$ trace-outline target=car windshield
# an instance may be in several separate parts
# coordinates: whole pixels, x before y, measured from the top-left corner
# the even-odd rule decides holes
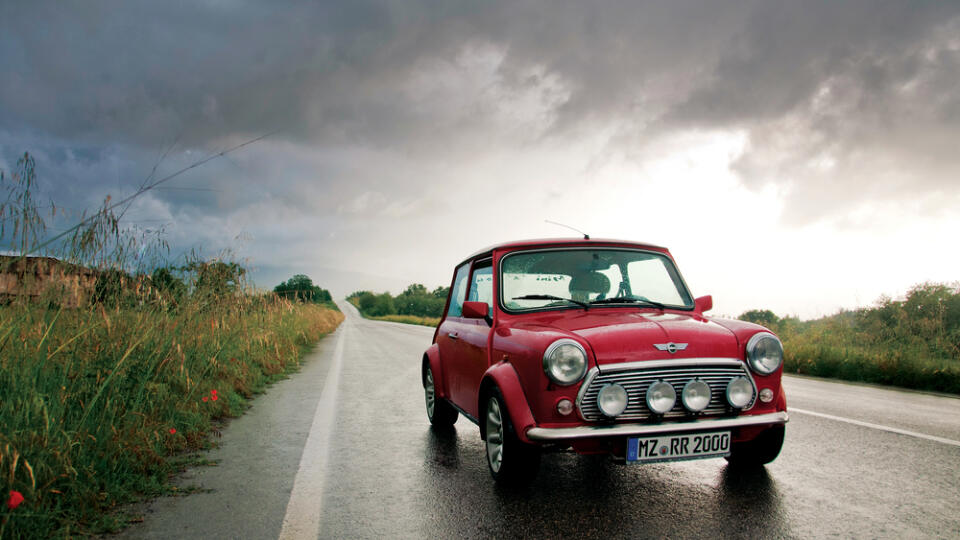
[[[628,249],[605,249],[572,248],[511,253],[503,258],[500,266],[501,302],[505,309],[515,311],[561,308],[580,309],[604,306],[629,305],[693,309],[693,300],[670,258],[660,253]]]

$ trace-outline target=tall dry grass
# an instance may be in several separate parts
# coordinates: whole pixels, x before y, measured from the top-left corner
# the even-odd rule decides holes
[[[167,260],[162,231],[123,230],[120,217],[131,199],[179,173],[145,184],[135,195],[115,204],[107,196],[102,208],[58,235],[48,236],[40,205],[31,194],[37,183],[36,162],[25,153],[10,177],[0,171],[0,238],[19,254],[0,265],[0,271],[11,277],[34,255],[57,256],[64,265],[49,276],[19,275],[19,292],[6,291],[0,310],[0,539],[66,537],[115,530],[124,524],[114,510],[122,503],[168,492],[168,477],[184,463],[186,452],[208,447],[213,420],[240,415],[249,399],[268,383],[297,368],[305,351],[344,318],[337,310],[314,304],[302,304],[249,292],[242,280],[245,270],[237,263],[191,257],[177,264]],[[63,278],[80,269],[96,276],[96,286],[67,300]]]
[[[0,483],[4,492],[22,492],[26,502],[12,512],[3,507],[0,537],[46,537],[115,529],[122,524],[109,512],[121,503],[166,492],[167,478],[177,467],[171,456],[206,447],[212,420],[240,415],[249,399],[266,384],[297,368],[304,351],[343,320],[342,314],[320,306],[258,296],[237,295],[215,305],[188,303],[173,311],[148,307],[108,307],[97,305],[82,309],[48,309],[22,303],[0,307]]]

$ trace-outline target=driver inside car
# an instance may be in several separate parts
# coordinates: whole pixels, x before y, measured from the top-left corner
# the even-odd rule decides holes
[[[573,276],[568,287],[571,299],[581,302],[588,302],[596,300],[601,300],[605,298],[610,289],[610,279],[605,275],[596,271],[580,272]]]

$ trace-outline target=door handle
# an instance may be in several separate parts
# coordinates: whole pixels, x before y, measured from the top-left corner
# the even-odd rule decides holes
[[[454,332],[452,332],[447,334],[447,336],[451,339],[457,340],[458,339],[458,334]]]

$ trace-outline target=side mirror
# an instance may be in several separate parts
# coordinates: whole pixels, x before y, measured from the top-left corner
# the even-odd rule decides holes
[[[487,319],[489,315],[489,305],[485,302],[471,301],[467,301],[463,303],[462,315],[466,318],[472,318]]]
[[[702,313],[711,310],[713,306],[712,295],[706,295],[695,299],[695,311]]]

